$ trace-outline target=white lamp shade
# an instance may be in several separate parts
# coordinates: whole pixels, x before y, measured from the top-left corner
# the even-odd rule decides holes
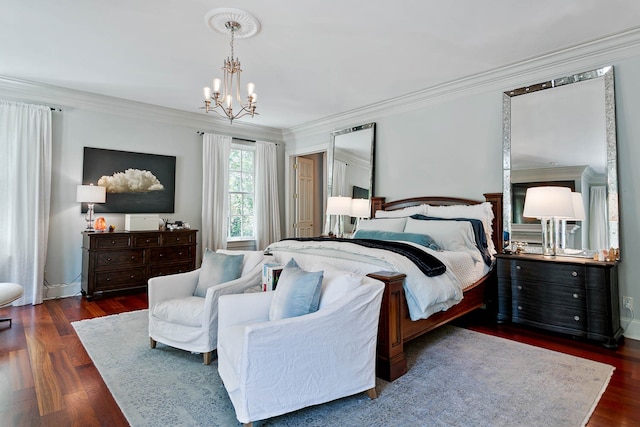
[[[76,195],[76,202],[87,203],[104,203],[106,200],[106,187],[101,186],[87,185],[78,185]]]
[[[349,216],[359,218],[370,218],[370,199],[352,199],[351,206],[351,212]]]
[[[335,196],[328,197],[326,215],[351,215],[351,204],[352,198],[350,197]]]
[[[523,216],[531,218],[574,218],[574,213],[572,193],[569,187],[559,187],[543,186],[541,187],[534,187],[528,188],[525,197]]]
[[[583,199],[581,193],[576,192],[572,192],[572,198],[574,211],[574,215],[573,220],[584,221],[586,218]]]

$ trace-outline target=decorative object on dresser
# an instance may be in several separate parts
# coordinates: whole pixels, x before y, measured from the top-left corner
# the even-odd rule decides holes
[[[583,258],[560,257],[553,260],[545,259],[539,255],[527,254],[515,255],[497,254],[498,291],[498,322],[509,321],[600,342],[606,347],[615,348],[623,332],[620,322],[618,282],[618,263],[614,261],[595,261]]]
[[[572,192],[570,188],[553,186],[529,187],[526,192],[524,206],[523,217],[535,218],[540,219],[542,226],[542,253],[544,257],[553,258],[558,251],[560,220],[572,218],[575,216],[574,212]]]
[[[87,226],[86,231],[93,231],[93,223],[94,203],[104,203],[106,200],[106,188],[102,186],[95,186],[91,184],[89,185],[78,185],[76,193],[76,202],[87,204],[86,216]]]
[[[195,269],[197,230],[179,230],[175,231],[144,231],[103,233],[83,232],[82,292],[88,299],[107,293],[116,291],[146,288],[148,279],[152,277],[190,271]]]

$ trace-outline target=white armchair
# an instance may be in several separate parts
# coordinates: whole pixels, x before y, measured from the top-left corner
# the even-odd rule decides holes
[[[273,292],[223,296],[219,299],[218,370],[235,409],[237,419],[246,425],[252,425],[253,421],[261,420],[365,391],[371,399],[375,398],[375,367],[378,324],[384,284],[365,276],[361,283],[338,296],[332,291],[332,302],[328,301],[325,272],[319,310],[310,314],[273,321],[268,321]]]
[[[185,273],[151,278],[148,282],[150,348],[156,348],[156,343],[160,342],[169,346],[192,352],[203,353],[205,366],[210,364],[217,341],[218,321],[218,299],[221,295],[243,293],[246,289],[261,284],[263,262],[273,262],[272,256],[266,256],[260,251],[217,251],[232,254],[244,253],[242,273],[240,278],[207,289],[205,298],[194,295],[201,269]]]

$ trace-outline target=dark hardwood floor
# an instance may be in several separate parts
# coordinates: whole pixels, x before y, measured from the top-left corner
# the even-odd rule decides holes
[[[87,301],[80,297],[51,300],[37,306],[12,307],[0,309],[0,317],[9,316],[14,319],[11,329],[6,322],[0,323],[0,426],[107,426],[111,427],[126,426],[127,422],[76,335],[70,323],[74,321],[147,308],[147,293],[141,293]],[[510,325],[498,325],[486,319],[480,311],[456,322],[457,325],[481,332],[613,365],[616,369],[609,385],[592,416],[588,426],[640,426],[640,341],[626,340],[615,350],[607,350],[599,345]]]

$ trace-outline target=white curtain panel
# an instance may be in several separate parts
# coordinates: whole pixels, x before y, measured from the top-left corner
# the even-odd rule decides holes
[[[205,133],[203,137],[203,185],[202,208],[202,229],[201,234],[203,255],[207,248],[213,251],[220,249],[226,249],[227,230],[229,160],[232,137]]]
[[[256,241],[256,246],[257,250],[262,250],[271,243],[280,240],[281,236],[280,219],[280,211],[278,193],[277,168],[277,159],[276,144],[269,142],[256,141],[256,201],[256,228],[257,232]]]
[[[608,233],[607,193],[606,195],[606,186],[593,186],[590,190],[589,223],[589,243],[588,247],[598,250],[609,248]]]
[[[24,289],[24,296],[13,305],[38,304],[42,302],[49,222],[51,186],[51,138],[51,111],[49,107],[0,100],[0,282],[11,282],[21,284]]]

